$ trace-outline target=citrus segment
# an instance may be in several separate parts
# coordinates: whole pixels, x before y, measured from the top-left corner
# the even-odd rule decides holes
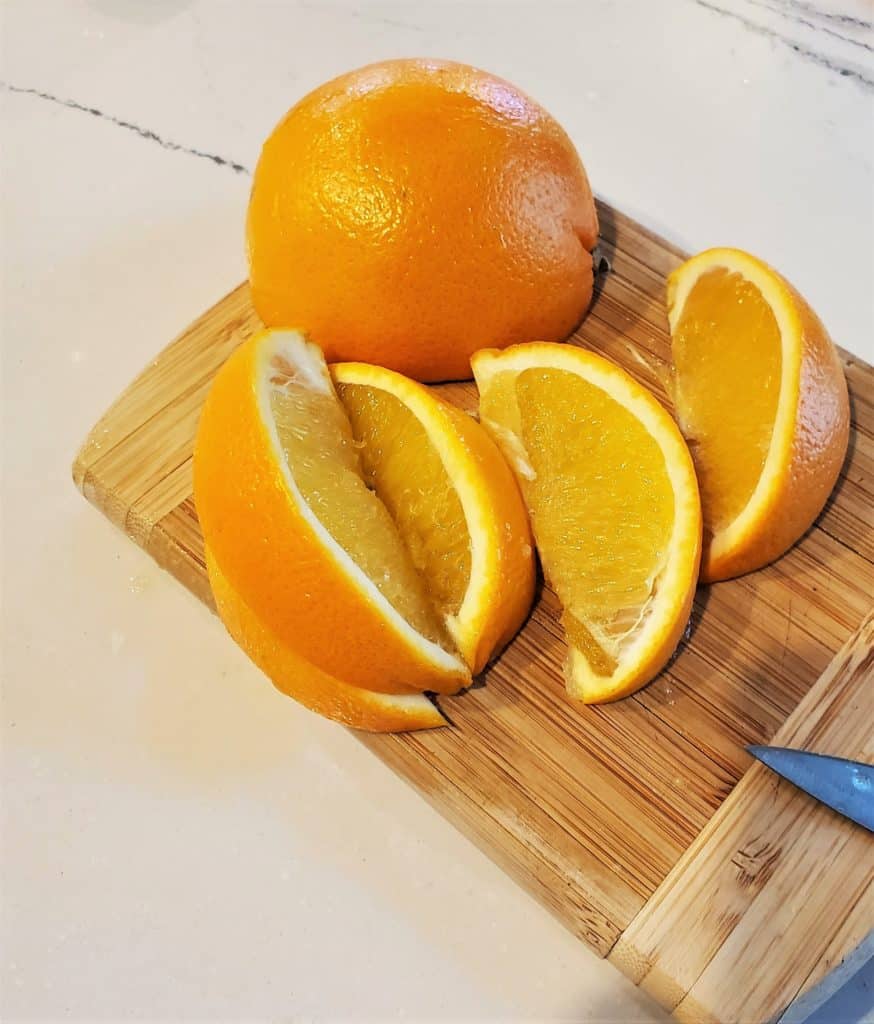
[[[531,533],[521,495],[505,461],[485,430],[472,418],[440,399],[434,392],[390,370],[359,363],[343,363],[332,367],[337,389],[352,426],[365,477],[388,510],[425,583],[429,598],[473,672],[478,672],[519,627],[531,604],[534,584],[534,562]]]
[[[435,448],[429,442],[424,427],[399,399],[383,389],[366,385],[338,383],[338,392],[360,447],[361,463],[367,485],[379,494],[405,542],[413,563],[427,581],[432,602],[442,617],[457,614],[469,583],[471,566],[470,543],[461,503]]]
[[[846,451],[849,422],[847,390],[838,355],[824,327],[802,297],[773,268],[737,249],[712,249],[692,258],[673,272],[668,281],[668,305],[674,368],[673,390],[679,423],[689,442],[700,482],[704,523],[703,579],[712,581],[737,575],[765,565],[788,549],[815,520],[834,484]]]
[[[653,594],[654,582],[664,567],[674,519],[674,500],[662,450],[638,419],[601,388],[575,373],[552,369],[528,369],[518,375],[516,389],[523,439],[535,476],[524,484],[533,513],[539,551],[565,607],[565,616],[584,624],[603,649],[615,659],[619,642],[634,626]]]
[[[428,599],[422,579],[415,569],[389,512],[364,479],[358,451],[344,410],[334,395],[320,392],[277,369],[271,377],[270,404],[283,454],[302,497],[319,521],[406,621],[432,641],[445,637]]]
[[[391,732],[433,728],[448,724],[435,705],[422,694],[403,695],[383,694],[353,687],[328,675],[303,659],[281,641],[252,611],[230,584],[207,547],[206,567],[218,613],[231,636],[280,691],[296,700],[311,710],[355,729],[378,732]]]
[[[363,483],[354,445],[320,350],[294,331],[266,331],[246,341],[227,361],[216,376],[203,409],[195,445],[194,472],[195,500],[205,539],[231,586],[279,641],[324,672],[354,686],[384,692],[455,692],[469,682],[469,673],[429,604],[422,584],[385,509]]]
[[[735,519],[748,502],[761,475],[770,445],[780,392],[782,355],[780,335],[775,316],[756,288],[740,275],[719,267],[702,275],[690,292],[671,341],[676,378],[674,397],[685,435],[692,449],[709,530],[716,532]],[[754,367],[758,383],[754,389],[745,386]],[[743,391],[748,390],[747,401],[737,401]]]
[[[688,620],[700,556],[700,504],[691,459],[675,424],[654,398],[619,368],[596,355],[572,347],[535,343],[496,352],[478,352],[471,361],[481,396],[480,415],[514,465],[529,511],[545,576],[562,601],[564,623],[570,645],[567,679],[570,695],[591,703],[619,698],[644,685],[669,659]]]

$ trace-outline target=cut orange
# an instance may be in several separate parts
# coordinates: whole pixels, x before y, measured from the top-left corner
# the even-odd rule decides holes
[[[278,642],[325,673],[353,686],[387,693],[456,692],[469,683],[470,673],[430,602],[427,591],[384,504],[365,484],[355,443],[320,350],[295,331],[266,331],[249,339],[227,361],[216,376],[202,411],[194,451],[194,495],[204,539],[232,588]]]
[[[448,724],[437,708],[426,696],[418,694],[384,694],[354,687],[328,675],[303,659],[281,641],[252,611],[230,584],[207,547],[206,565],[210,583],[220,617],[232,637],[281,692],[293,698],[311,710],[353,728],[376,732],[394,732],[433,728]]]
[[[699,567],[701,532],[700,504],[692,460],[676,424],[654,397],[618,367],[599,356],[569,345],[533,343],[475,353],[471,363],[480,393],[480,420],[498,441],[515,470],[532,518],[533,530],[546,578],[563,603],[563,620],[569,644],[566,678],[569,695],[588,704],[618,699],[640,688],[662,668],[674,651],[688,621]]]
[[[713,581],[736,576],[763,566],[785,552],[813,523],[833,488],[845,456],[848,441],[849,409],[846,383],[837,352],[822,323],[800,295],[772,268],[741,250],[709,249],[686,262],[669,276],[667,297],[674,366],[674,397],[680,425],[692,451],[700,485],[704,522],[703,580]]]
[[[433,391],[391,370],[361,363],[340,363],[330,368],[356,440],[366,481],[387,507],[425,584],[432,604],[474,674],[516,633],[532,603],[535,575],[531,532],[523,501],[511,471],[486,431],[468,415],[438,398]]]

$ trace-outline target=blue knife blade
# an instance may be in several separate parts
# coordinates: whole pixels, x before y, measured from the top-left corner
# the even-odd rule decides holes
[[[874,833],[874,766],[831,756],[779,747],[753,745],[747,747],[748,752],[771,769],[826,805]]]

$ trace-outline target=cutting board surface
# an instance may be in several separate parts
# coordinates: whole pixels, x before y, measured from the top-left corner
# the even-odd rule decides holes
[[[671,665],[632,699],[602,707],[579,707],[566,700],[561,672],[564,650],[555,595],[544,588],[522,633],[468,694],[440,701],[454,727],[397,736],[362,736],[365,743],[601,955],[611,959],[683,1019],[761,1020],[778,1011],[874,926],[874,840],[750,762],[745,744],[769,742],[776,734],[795,745],[874,761],[874,677],[871,608],[874,586],[874,370],[844,354],[853,411],[850,451],[835,492],[815,527],[783,559],[756,574],[698,590],[689,635]],[[202,600],[211,604],[192,489],[192,446],[200,408],[215,372],[238,344],[260,327],[243,284],[167,347],[100,420],[76,459],[73,477],[85,496]],[[571,340],[611,357],[666,400],[653,363],[669,356],[663,282],[685,255],[605,204],[600,204],[602,247],[611,269],[600,278],[592,308]],[[439,386],[449,400],[473,410],[476,391],[470,383]],[[821,881],[808,892],[811,870]]]

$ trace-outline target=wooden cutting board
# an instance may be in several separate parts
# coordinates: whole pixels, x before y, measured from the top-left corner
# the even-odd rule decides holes
[[[521,634],[475,688],[460,697],[440,701],[454,727],[398,736],[363,736],[361,740],[578,935],[684,1020],[764,1021],[809,987],[874,928],[874,838],[751,762],[744,745],[774,741],[874,762],[874,369],[843,354],[854,409],[850,451],[837,487],[818,523],[788,555],[761,573],[698,590],[690,636],[670,666],[644,691],[616,705],[581,708],[566,700],[560,671],[564,653],[555,595],[545,589]],[[161,353],[100,420],[75,460],[74,480],[85,496],[205,603],[211,604],[192,489],[191,452],[198,414],[213,375],[235,347],[260,326],[243,284],[204,315]],[[651,361],[669,355],[663,282],[685,255],[605,204],[600,204],[603,251],[612,269],[602,276],[593,306],[571,341],[610,356],[664,397]],[[440,386],[446,397],[469,409],[477,403],[472,383]]]

